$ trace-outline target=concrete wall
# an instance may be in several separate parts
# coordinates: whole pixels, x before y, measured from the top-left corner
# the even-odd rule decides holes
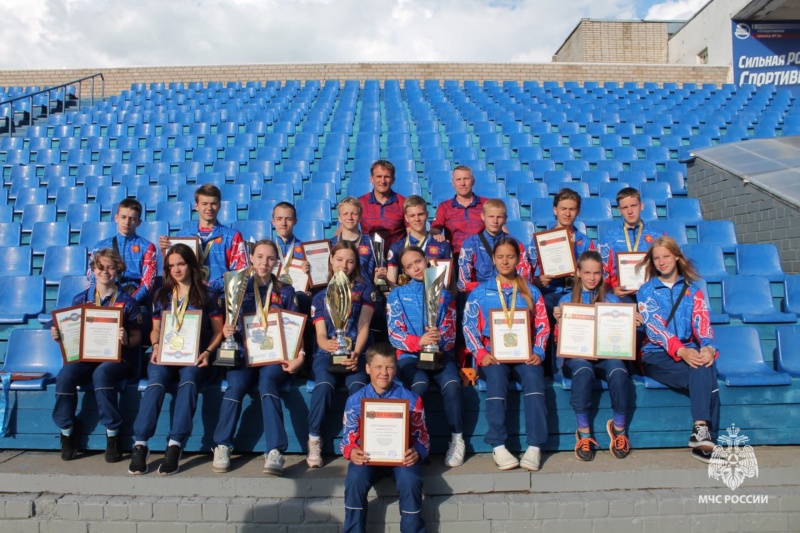
[[[704,219],[726,219],[735,222],[738,243],[773,243],[778,247],[784,271],[792,274],[800,273],[800,212],[794,207],[770,195],[753,184],[745,183],[741,178],[700,159],[696,160],[688,165],[688,195],[698,198],[702,205]]]
[[[667,23],[638,21],[599,21],[583,19],[554,56],[553,63],[569,62],[604,63],[667,64]]]
[[[133,82],[147,83],[154,82],[190,81],[313,80],[420,79],[451,80],[554,80],[560,82],[576,80],[619,81],[692,82],[722,84],[727,80],[727,68],[668,65],[626,64],[521,64],[415,63],[355,63],[351,64],[275,64],[219,66],[116,68],[102,69],[105,79],[105,95],[112,95],[129,88]],[[0,70],[0,86],[54,85],[89,75],[99,71],[95,69],[53,69],[49,70]],[[84,95],[88,95],[89,85],[84,81]]]
[[[732,63],[732,40],[730,22],[733,15],[749,4],[752,0],[712,0],[669,40],[668,47],[668,62],[672,64],[697,65],[697,56],[703,49],[708,48],[708,65],[720,66],[724,65],[729,67]],[[732,81],[732,72],[731,77],[728,81]]]

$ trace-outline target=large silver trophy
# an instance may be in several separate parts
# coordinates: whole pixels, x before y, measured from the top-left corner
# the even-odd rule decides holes
[[[328,285],[325,302],[327,308],[335,329],[337,348],[331,354],[331,364],[328,371],[339,373],[348,372],[347,368],[343,365],[344,361],[350,357],[354,340],[345,336],[352,311],[352,287],[347,275],[340,271],[333,275]]]
[[[385,265],[385,240],[378,234],[376,232],[372,238],[373,242],[373,248],[376,268],[383,268]],[[386,294],[390,289],[386,280],[382,278],[378,278],[375,284],[377,289]]]
[[[424,292],[423,297],[425,309],[425,326],[436,328],[442,293],[445,289],[445,284],[447,269],[446,265],[440,265],[427,268],[424,272]],[[421,369],[429,370],[433,370],[441,368],[440,357],[440,350],[437,344],[424,345],[421,350],[417,367]]]
[[[252,269],[249,267],[234,271],[225,272],[223,276],[224,290],[224,299],[226,314],[226,322],[235,326],[238,320],[244,298],[249,281],[252,276]],[[238,346],[233,336],[230,336],[225,339],[218,349],[214,365],[231,367],[236,366],[240,353]]]

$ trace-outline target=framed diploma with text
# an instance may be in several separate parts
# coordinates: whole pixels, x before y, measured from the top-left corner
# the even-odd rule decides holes
[[[65,364],[75,362],[80,360],[81,350],[81,340],[83,321],[83,306],[73,306],[63,309],[52,311],[53,324],[59,332],[60,338],[58,342],[61,352],[63,360]]]
[[[643,266],[637,270],[636,266],[642,261],[646,254],[645,252],[620,252],[616,254],[617,264],[617,274],[620,286],[625,290],[638,290],[641,285],[645,283],[646,268]]]
[[[292,360],[296,358],[302,344],[303,334],[308,317],[307,315],[286,310],[280,311],[286,349],[286,360]]]
[[[490,309],[490,331],[491,353],[499,363],[523,363],[529,359],[532,352],[531,323],[529,310],[528,308],[506,312],[501,309]]]
[[[449,288],[452,280],[453,260],[451,259],[429,259],[429,263],[433,266],[437,266],[441,265],[445,266],[446,270],[445,279],[445,288]]]
[[[565,228],[558,228],[540,232],[533,235],[542,275],[551,276],[555,278],[570,276],[574,274],[576,267],[573,246],[569,231]]]
[[[170,243],[170,246],[174,246],[176,244],[184,244],[190,247],[193,251],[200,262],[202,263],[201,257],[201,242],[199,238],[195,236],[191,237],[181,236],[182,237],[174,236],[170,236],[168,239]],[[166,251],[163,252],[166,254]]]
[[[122,346],[119,336],[119,330],[123,324],[123,307],[100,307],[92,305],[83,305],[83,319],[81,337],[80,362],[120,362]]]
[[[562,315],[558,325],[559,329],[557,349],[557,356],[565,358],[576,358],[595,359],[596,309],[594,305],[568,303],[561,305]]]
[[[185,310],[182,321],[178,326],[178,320],[172,310],[163,310],[161,318],[160,345],[160,352],[158,358],[158,363],[163,365],[184,366],[196,365],[199,354],[199,346],[202,321],[202,310]]]
[[[296,292],[306,292],[309,287],[310,279],[309,274],[304,272],[301,266],[303,262],[302,260],[292,259],[288,268],[288,274],[292,281],[292,285]]]
[[[599,359],[610,359],[635,360],[636,352],[636,304],[598,303],[594,306],[596,310],[596,345],[595,356]]]
[[[369,455],[369,466],[395,466],[402,465],[405,453],[409,447],[410,409],[409,400],[369,398],[361,398],[361,449]]]
[[[331,251],[331,246],[329,241],[325,240],[320,240],[301,243],[301,247],[306,260],[309,264],[309,275],[311,288],[317,288],[327,285],[328,281],[329,259]]]
[[[286,355],[282,321],[279,311],[272,311],[266,316],[266,325],[258,314],[248,314],[242,316],[244,332],[247,367],[258,367],[282,362],[286,360]]]

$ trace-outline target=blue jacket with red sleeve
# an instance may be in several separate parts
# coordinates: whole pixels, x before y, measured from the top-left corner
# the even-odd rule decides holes
[[[424,333],[427,322],[424,297],[424,285],[422,281],[412,280],[407,284],[396,288],[389,293],[387,301],[387,316],[389,339],[390,343],[396,348],[398,359],[417,357],[422,348],[420,339]],[[454,347],[456,335],[455,324],[456,320],[455,303],[450,292],[444,289],[441,294],[436,324],[442,335],[439,345],[441,352],[450,352]]]
[[[114,249],[114,239],[116,239],[118,251],[125,265],[125,272],[120,276],[119,283],[121,287],[134,286],[136,290],[130,295],[138,304],[145,301],[152,290],[155,280],[158,275],[156,249],[155,245],[136,234],[128,236],[118,233],[113,237],[101,240],[95,244],[91,252],[92,256],[99,250],[107,248]],[[94,285],[94,277],[90,270],[89,275],[90,280]]]
[[[202,266],[208,268],[208,277],[206,281],[214,291],[224,291],[223,276],[225,272],[242,269],[248,266],[248,260],[247,253],[243,238],[240,232],[217,223],[213,228],[203,228],[198,225],[196,231],[187,231],[179,232],[178,236],[199,236],[201,243],[201,253],[208,249],[208,254]]]
[[[510,235],[502,231],[494,236],[484,229],[481,233],[468,237],[464,242],[458,260],[458,274],[457,287],[460,292],[470,292],[481,283],[494,279],[497,273],[491,254],[484,245],[479,235],[485,236],[490,251],[501,237],[509,237]],[[520,244],[521,252],[520,262],[517,267],[517,273],[527,281],[531,280],[531,267],[523,244]]]
[[[374,250],[372,242],[368,234],[362,234],[358,242],[352,241],[357,248],[359,257],[362,277],[366,280],[372,281],[374,279],[375,263]],[[342,239],[341,235],[330,239],[331,248],[335,245]]]
[[[576,262],[578,258],[585,251],[590,250],[594,250],[594,244],[588,236],[574,227],[570,233],[573,244],[573,251]],[[541,265],[538,258],[538,252],[534,240],[529,245],[527,251],[528,261],[532,268],[532,276],[537,277],[541,276]],[[567,287],[566,281],[568,277],[552,279],[548,285],[543,288],[543,293],[562,293],[571,292],[571,288]],[[556,226],[553,222],[547,229],[552,229]]]
[[[446,241],[438,242],[431,235],[424,243],[424,251],[428,259],[452,259],[452,249],[450,244]],[[409,233],[406,237],[394,243],[389,251],[387,259],[387,265],[402,269],[398,261],[398,257],[403,249],[409,246],[420,246],[421,242]]]
[[[697,349],[708,346],[714,347],[714,336],[704,295],[698,286],[693,282],[686,283],[685,279],[679,276],[674,286],[669,288],[657,277],[652,278],[640,287],[637,296],[639,311],[642,315],[647,337],[642,348],[643,356],[663,349],[676,361],[681,360],[677,353],[680,348],[685,347]],[[680,294],[685,291],[684,296],[669,324],[664,324]]]
[[[616,254],[620,252],[647,252],[654,240],[663,236],[663,232],[657,232],[642,223],[642,230],[638,247],[634,250],[629,250],[625,236],[626,231],[632,248],[635,243],[639,227],[627,228],[624,223],[619,223],[606,231],[604,235],[600,236],[598,249],[604,264],[604,277],[606,284],[612,288],[616,288],[619,284],[616,269]]]
[[[502,296],[498,293],[495,278],[481,284],[470,293],[465,306],[463,322],[464,336],[467,348],[475,357],[479,366],[484,356],[491,353],[490,330],[490,310],[502,308],[500,296],[506,301],[506,306],[510,309],[513,290],[511,285],[502,285]],[[529,283],[528,285],[534,304],[532,327],[532,350],[543,360],[545,356],[545,349],[550,331],[549,323],[543,297],[537,288]],[[526,309],[528,306],[521,294],[517,292],[516,309]]]
[[[353,449],[361,446],[361,398],[374,399],[383,398],[408,400],[410,413],[409,436],[409,445],[415,449],[421,460],[427,458],[430,448],[430,440],[426,425],[424,408],[421,398],[412,392],[395,383],[390,390],[382,394],[377,393],[371,383],[349,396],[346,402],[343,419],[343,437],[339,448],[345,458],[349,460]]]

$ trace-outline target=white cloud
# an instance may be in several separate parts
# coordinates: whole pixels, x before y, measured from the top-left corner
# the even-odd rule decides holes
[[[644,18],[647,20],[688,20],[708,2],[708,0],[668,0],[653,5],[649,8]]]
[[[635,18],[637,0],[565,0],[558,2],[543,0],[136,0],[0,0],[0,9],[6,15],[0,19],[0,68],[116,67],[121,66],[313,62],[454,61],[459,62],[547,62],[581,18]]]

